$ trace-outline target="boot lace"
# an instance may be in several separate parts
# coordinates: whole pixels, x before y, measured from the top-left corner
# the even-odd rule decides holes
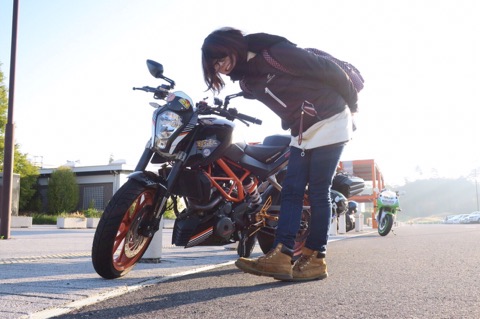
[[[312,255],[304,255],[302,254],[295,265],[295,268],[302,270],[309,264],[313,257],[313,253]]]

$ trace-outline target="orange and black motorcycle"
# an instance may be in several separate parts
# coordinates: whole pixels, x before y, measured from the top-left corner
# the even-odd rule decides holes
[[[290,137],[281,135],[267,137],[262,144],[250,145],[243,143],[232,143],[233,121],[238,120],[244,123],[261,124],[261,120],[239,113],[233,108],[228,108],[229,100],[242,94],[227,95],[224,102],[216,98],[213,107],[202,101],[196,104],[182,91],[173,91],[175,82],[163,75],[163,66],[155,61],[147,60],[148,69],[153,76],[167,82],[155,88],[151,87],[133,88],[153,93],[155,99],[164,101],[163,105],[154,104],[152,135],[134,171],[126,182],[114,195],[108,204],[101,218],[95,233],[92,250],[92,260],[94,268],[101,277],[112,279],[126,275],[140,259],[148,247],[154,234],[159,228],[160,220],[169,205],[176,215],[171,244],[188,247],[203,245],[224,245],[238,242],[238,256],[249,256],[257,240],[264,253],[271,249],[276,225],[282,178],[288,162]],[[298,253],[308,231],[309,212],[307,200],[302,223],[298,238]],[[177,204],[182,199],[185,208],[179,212]],[[147,167],[155,167],[155,171],[147,171]]]
[[[147,86],[135,89],[153,93],[155,99],[164,101],[162,105],[154,103],[152,135],[134,171],[126,182],[114,195],[106,207],[95,232],[92,250],[92,262],[97,273],[104,278],[113,279],[126,275],[140,259],[148,247],[155,232],[159,230],[160,220],[167,209],[173,209],[176,216],[172,238],[172,244],[186,248],[200,245],[217,246],[238,242],[237,251],[239,256],[248,257],[257,241],[264,254],[271,249],[278,218],[281,186],[290,153],[290,137],[283,135],[267,136],[261,144],[232,143],[233,120],[261,125],[261,120],[238,112],[233,108],[228,107],[231,99],[242,95],[241,93],[227,96],[224,102],[216,98],[213,107],[202,101],[195,104],[186,94],[180,91],[173,91],[175,82],[163,75],[163,65],[147,59],[148,70],[156,78],[166,82],[156,88]],[[301,225],[296,241],[295,254],[299,255],[309,231],[310,210],[306,191]],[[181,200],[186,207],[180,211],[177,204]],[[146,168],[155,167],[155,172]]]

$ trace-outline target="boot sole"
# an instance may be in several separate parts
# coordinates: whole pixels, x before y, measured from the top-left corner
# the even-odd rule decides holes
[[[235,266],[244,272],[247,273],[259,276],[263,276],[272,277],[275,279],[284,281],[288,281],[293,279],[292,275],[290,274],[282,274],[276,273],[262,272],[252,268],[248,267],[243,264],[236,262],[235,261]]]
[[[319,276],[313,277],[307,277],[301,278],[303,277],[298,278],[292,277],[293,278],[287,281],[295,282],[310,281],[316,280],[320,280],[324,279],[328,277],[328,273],[326,273]]]

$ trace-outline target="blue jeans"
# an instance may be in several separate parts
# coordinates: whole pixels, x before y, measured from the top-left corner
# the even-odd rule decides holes
[[[335,174],[338,163],[345,144],[338,144],[321,147],[304,151],[304,155],[302,157],[302,150],[292,146],[286,176],[282,184],[281,203],[279,221],[275,236],[274,247],[280,243],[289,248],[293,248],[300,225],[304,194],[307,184],[309,189],[309,197],[311,209],[310,231],[305,244],[306,247],[315,251],[326,252],[326,248],[328,240],[328,236],[332,213],[331,208],[330,191],[333,178]]]

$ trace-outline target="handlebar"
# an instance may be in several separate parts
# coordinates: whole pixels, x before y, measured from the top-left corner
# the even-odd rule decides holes
[[[227,109],[220,107],[222,106],[216,107],[211,107],[204,101],[196,103],[200,114],[205,114],[205,115],[209,114],[218,115],[224,117],[229,120],[237,119],[241,121],[248,126],[249,124],[245,122],[261,125],[262,124],[262,120],[255,118],[245,114],[240,113],[234,108]]]
[[[198,102],[196,105],[198,109],[200,114],[209,114],[218,115],[224,117],[229,120],[239,119],[239,120],[248,126],[248,122],[255,124],[260,125],[262,124],[262,120],[256,118],[245,114],[240,113],[234,108],[227,108],[230,101],[230,99],[238,97],[243,96],[243,92],[238,93],[227,96],[224,103],[220,99],[216,99],[215,102],[216,107],[209,106],[205,101]],[[162,85],[156,88],[147,86],[139,87],[133,87],[133,90],[139,90],[147,92],[154,93],[154,98],[159,99],[165,99],[169,93],[172,87],[167,85]]]
[[[156,92],[157,89],[152,87],[144,86],[140,88],[138,87],[133,87],[133,90],[141,90],[146,92],[150,92],[152,93]]]
[[[154,88],[155,87],[144,86],[140,88],[141,87],[133,87],[133,90],[139,90],[147,92],[154,93],[154,98],[157,99],[163,99],[169,94],[169,90],[172,88],[170,86],[162,85],[161,86]]]

